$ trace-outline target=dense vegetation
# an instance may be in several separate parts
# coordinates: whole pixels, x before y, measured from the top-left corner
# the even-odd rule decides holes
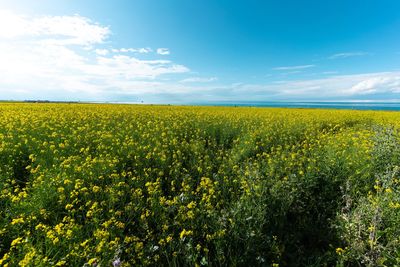
[[[133,265],[204,266],[390,266],[400,265],[400,188],[398,176],[400,161],[400,113],[356,111],[245,108],[58,104],[0,104],[0,266],[129,266]]]

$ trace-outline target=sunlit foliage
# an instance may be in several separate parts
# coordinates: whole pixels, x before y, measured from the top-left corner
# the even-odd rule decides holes
[[[0,266],[123,266],[146,265],[183,266],[318,266],[391,265],[400,264],[400,226],[400,194],[397,167],[400,163],[399,135],[400,114],[388,112],[246,108],[75,104],[6,104],[0,106]]]

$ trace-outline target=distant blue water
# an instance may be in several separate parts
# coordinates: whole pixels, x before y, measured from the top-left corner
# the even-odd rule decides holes
[[[400,111],[400,102],[336,102],[265,102],[259,101],[261,102],[226,102],[204,103],[192,103],[198,105],[221,106],[229,106],[252,107],[273,107],[296,108],[312,108],[335,109],[339,109],[362,110],[381,110],[396,111]]]

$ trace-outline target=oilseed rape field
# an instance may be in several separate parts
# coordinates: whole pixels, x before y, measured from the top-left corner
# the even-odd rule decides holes
[[[0,266],[333,266],[400,266],[400,186],[399,177],[400,155],[400,112],[300,109],[84,104],[52,104],[2,103],[0,109]]]

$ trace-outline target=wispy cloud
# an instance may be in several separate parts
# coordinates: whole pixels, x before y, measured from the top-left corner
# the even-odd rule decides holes
[[[191,77],[184,79],[179,82],[183,83],[203,83],[212,82],[218,80],[216,77]]]
[[[334,54],[328,57],[328,59],[336,59],[352,57],[363,56],[370,55],[370,53],[364,52],[343,52],[345,53],[340,53]]]
[[[308,100],[312,101],[345,99],[358,99],[373,100],[377,96],[384,95],[388,98],[397,98],[400,91],[400,72],[379,72],[377,73],[369,73],[350,75],[341,75],[317,79],[301,80],[294,81],[286,80],[271,82],[267,84],[254,84],[238,83],[217,85],[213,84],[192,84],[172,83],[168,84],[162,83],[143,83],[137,86],[141,92],[147,92],[140,97],[158,99],[164,94],[168,95],[167,103],[171,99],[179,99],[180,102],[188,102],[227,101],[259,101],[284,100],[289,101]],[[127,90],[123,93],[130,95],[136,95],[138,92]]]
[[[299,70],[311,68],[316,66],[314,65],[299,65],[297,66],[286,66],[276,67],[272,69],[274,70]]]
[[[149,53],[153,51],[151,48],[147,47],[145,48],[121,48],[117,49],[115,48],[111,49],[112,52],[117,53],[130,53],[128,52],[134,53],[138,53],[145,54]]]
[[[159,48],[155,51],[157,51],[157,54],[164,55],[169,55],[170,53],[169,49],[167,48]]]
[[[383,72],[348,75],[340,75],[318,79],[291,81],[282,82],[277,84],[255,85],[247,85],[247,89],[252,95],[262,97],[272,97],[276,99],[327,99],[360,96],[364,96],[368,95],[372,97],[376,94],[396,94],[400,93],[400,72]]]
[[[339,72],[337,71],[325,71],[321,73],[325,75],[337,74]]]

